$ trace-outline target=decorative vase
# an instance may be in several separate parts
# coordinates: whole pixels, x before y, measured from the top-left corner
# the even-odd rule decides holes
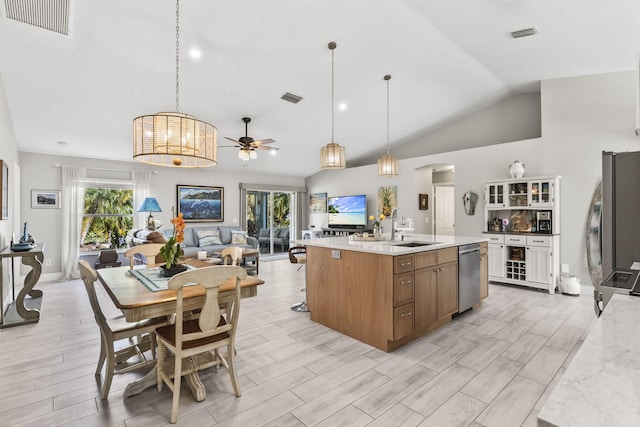
[[[186,265],[182,264],[178,264],[171,267],[173,268],[167,269],[165,265],[161,265],[161,270],[160,270],[163,277],[171,277],[179,273],[186,271],[188,268]]]
[[[382,227],[378,226],[374,226],[373,229],[373,231],[374,237],[378,237],[382,236]]]
[[[523,175],[525,171],[525,164],[517,160],[510,164],[509,167],[509,172],[511,176],[511,178],[522,178]]]

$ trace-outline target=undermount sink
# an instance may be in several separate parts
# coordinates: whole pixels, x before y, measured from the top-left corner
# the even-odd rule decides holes
[[[415,247],[426,246],[436,244],[440,242],[405,242],[403,243],[398,243],[394,244],[395,246],[408,247]]]

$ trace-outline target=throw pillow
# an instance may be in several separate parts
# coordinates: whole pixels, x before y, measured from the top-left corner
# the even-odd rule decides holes
[[[244,231],[231,230],[231,243],[234,244],[247,244],[247,233]]]
[[[163,243],[167,242],[163,234],[159,232],[156,231],[149,233],[146,240],[152,243]]]
[[[215,230],[206,230],[198,231],[197,234],[199,241],[198,245],[199,247],[215,245],[220,245],[221,243],[220,237],[217,229]]]

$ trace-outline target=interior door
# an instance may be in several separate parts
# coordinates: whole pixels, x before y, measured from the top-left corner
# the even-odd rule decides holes
[[[435,209],[434,224],[434,230],[436,235],[454,235],[454,222],[455,218],[454,213],[454,187],[450,186],[439,186],[434,186]]]

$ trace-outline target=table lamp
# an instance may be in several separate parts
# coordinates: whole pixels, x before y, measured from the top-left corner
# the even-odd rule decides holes
[[[149,212],[149,215],[147,219],[147,228],[154,231],[155,227],[154,219],[151,212],[162,212],[162,211],[156,199],[152,197],[146,197],[138,209],[138,212]]]

